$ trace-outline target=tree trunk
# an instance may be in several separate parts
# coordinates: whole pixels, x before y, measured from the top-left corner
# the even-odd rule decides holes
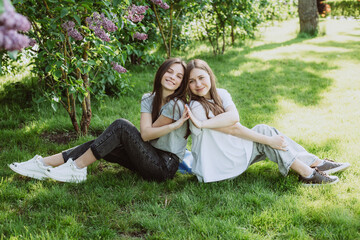
[[[69,107],[70,111],[68,112],[73,126],[74,128],[74,129],[79,136],[80,132],[79,126],[77,121],[76,112],[76,108],[75,99],[73,98],[73,94],[70,94],[69,98],[70,102],[69,101],[70,105]]]
[[[88,74],[84,74],[80,76],[82,77],[84,86],[86,90],[86,94],[83,100],[82,105],[82,117],[80,123],[81,131],[82,135],[87,135],[91,120],[92,116],[91,105],[90,96],[90,92],[89,87],[90,89],[90,83],[88,78]],[[89,43],[88,43],[84,46],[83,55],[83,60],[86,61],[88,60],[88,56],[87,52],[89,48]]]
[[[171,56],[171,53],[169,49],[169,47],[167,43],[163,29],[162,23],[160,21],[159,16],[157,12],[155,3],[153,3],[153,9],[156,19],[163,41],[163,45],[164,44],[166,51],[168,60]]]
[[[300,33],[305,33],[309,34],[314,35],[317,33],[318,29],[318,17],[317,4],[316,0],[299,0],[298,3],[298,8],[300,23]]]

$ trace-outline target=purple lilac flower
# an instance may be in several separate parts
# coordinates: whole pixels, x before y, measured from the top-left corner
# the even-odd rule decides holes
[[[76,29],[72,29],[68,31],[68,35],[76,40],[82,40],[83,38],[83,37]]]
[[[127,71],[126,69],[117,63],[115,62],[113,62],[111,63],[113,67],[112,68],[116,71],[120,73],[126,73]]]
[[[3,4],[5,12],[14,12],[15,10],[13,6],[11,5],[10,1],[6,0],[3,0]]]
[[[160,7],[166,10],[169,9],[169,5],[167,3],[163,2],[163,3],[159,5]]]
[[[133,37],[136,39],[141,40],[146,40],[148,37],[148,35],[144,33],[141,33],[138,32],[134,33]]]
[[[105,31],[101,28],[95,28],[94,30],[94,34],[102,40],[107,42],[111,41],[110,40],[109,34],[108,36]]]
[[[75,27],[75,23],[72,21],[68,21],[66,22],[61,25],[62,27],[63,28],[67,31],[69,31]]]
[[[66,22],[61,25],[63,29],[64,28],[67,31],[68,35],[76,40],[82,40],[83,38],[83,36],[73,27],[75,27],[75,23],[72,21],[68,21]]]
[[[132,6],[128,8],[128,14],[124,17],[135,23],[143,20],[144,16],[145,13],[148,8],[148,6],[137,6],[133,4]]]
[[[25,32],[29,31],[31,27],[30,23],[26,17],[20,14],[16,13],[14,8],[8,0],[0,0],[3,1],[4,11],[0,16],[0,48],[9,51],[20,50],[28,46],[29,46],[30,40],[27,36],[18,33],[17,31],[21,31]]]
[[[105,30],[112,32],[116,31],[118,28],[112,21],[107,18],[106,18],[104,14],[100,14],[96,12],[94,12],[92,17],[88,17],[87,16],[86,21],[89,25],[89,28],[93,30],[94,30],[94,34],[102,40],[108,42],[110,41],[110,38],[108,34],[106,34]]]
[[[104,16],[104,14],[101,14],[102,24],[103,28],[108,31],[111,32],[115,32],[118,28],[113,22]]]
[[[0,17],[0,25],[6,27],[4,28],[15,30],[22,31],[26,32],[30,30],[31,26],[31,25],[27,18],[24,16],[15,12],[4,12]]]
[[[169,8],[169,5],[161,0],[149,0],[152,2],[156,5],[157,5],[166,10],[167,9]]]
[[[4,49],[8,51],[20,50],[28,46],[29,46],[30,40],[26,35],[19,34],[16,30],[8,30],[6,29],[2,26],[0,26],[0,49]]]
[[[33,45],[34,47],[37,42],[35,39],[30,38],[29,46],[33,47]]]

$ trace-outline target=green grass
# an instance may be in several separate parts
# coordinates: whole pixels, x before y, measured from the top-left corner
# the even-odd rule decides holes
[[[135,174],[117,165],[100,161],[90,166],[88,180],[80,184],[67,184],[50,181],[37,181],[14,174],[7,166],[10,162],[27,160],[35,154],[47,155],[55,153],[94,138],[93,136],[82,137],[67,144],[54,144],[40,137],[45,132],[68,132],[72,130],[71,124],[65,112],[61,108],[55,115],[47,103],[18,104],[17,102],[0,104],[0,239],[208,239],[360,239],[360,168],[358,164],[360,135],[359,121],[360,117],[360,44],[360,30],[358,22],[328,20],[320,22],[327,35],[315,38],[301,38],[296,36],[298,21],[290,21],[262,29],[259,38],[243,46],[239,45],[229,49],[225,55],[213,57],[207,44],[196,43],[186,51],[176,53],[186,59],[201,58],[208,61],[218,78],[218,86],[229,90],[240,112],[242,124],[251,127],[259,123],[265,123],[276,127],[315,154],[321,157],[330,157],[351,163],[352,167],[345,172],[337,174],[341,180],[337,185],[306,188],[298,183],[296,174],[292,172],[284,179],[275,165],[267,161],[253,165],[244,174],[233,180],[207,184],[198,183],[194,176],[177,174],[175,179],[162,183],[147,182]],[[103,102],[94,102],[91,129],[104,130],[113,120],[122,117],[130,120],[139,127],[140,96],[151,89],[155,69],[148,67],[135,67],[131,69],[135,91],[119,98],[108,98]],[[0,79],[3,85],[7,79]]]

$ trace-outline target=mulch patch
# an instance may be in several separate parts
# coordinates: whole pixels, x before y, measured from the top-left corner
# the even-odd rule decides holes
[[[69,132],[44,132],[39,136],[43,139],[50,142],[58,144],[67,144],[72,141],[78,139],[79,136],[73,131]],[[101,134],[104,131],[102,130],[91,130],[90,129],[89,134],[93,136],[97,136]]]

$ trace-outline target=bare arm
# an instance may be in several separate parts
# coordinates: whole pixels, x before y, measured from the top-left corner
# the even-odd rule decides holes
[[[278,135],[274,136],[267,136],[256,132],[242,125],[239,122],[229,127],[218,128],[212,129],[218,131],[235,136],[241,138],[255,142],[267,145],[275,149],[286,151],[286,147],[287,145],[285,141],[283,136]]]
[[[173,120],[162,115],[152,124],[152,117],[150,113],[141,113],[140,128],[141,136],[144,141],[147,141],[155,139],[165,135],[176,129],[180,128],[183,124],[189,117],[187,111],[185,110],[181,118],[173,123]]]
[[[224,113],[219,114],[212,118],[204,120],[199,120],[198,116],[196,114],[196,110],[194,113],[190,110],[188,106],[185,106],[189,114],[189,116],[194,125],[198,128],[212,128],[210,129],[217,128],[228,127],[233,125],[238,122],[239,122],[239,115],[237,110],[235,106],[230,106],[226,108]]]
[[[152,127],[160,127],[173,123],[174,121],[173,119],[163,116],[165,115],[160,115],[160,116],[152,125]]]

